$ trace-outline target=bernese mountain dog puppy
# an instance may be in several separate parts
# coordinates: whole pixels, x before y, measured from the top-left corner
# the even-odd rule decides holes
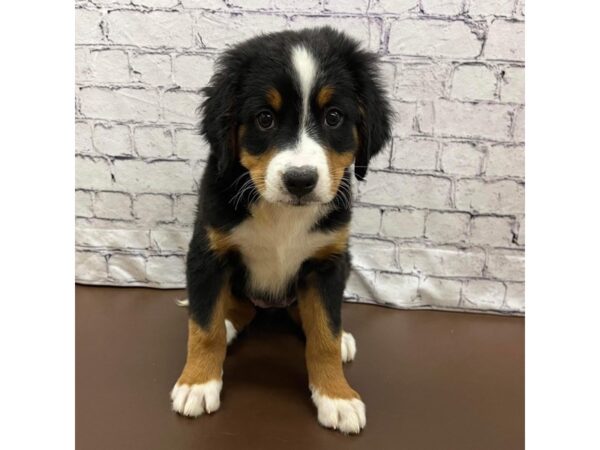
[[[370,159],[379,152],[390,138],[391,110],[380,79],[376,55],[362,49],[358,42],[329,27],[263,34],[235,46],[220,55],[201,106],[201,132],[210,145],[210,154],[200,187],[196,220],[187,258],[187,285],[189,308],[187,362],[171,393],[173,410],[183,415],[193,417],[219,409],[223,366],[227,344],[253,319],[256,307],[286,307],[292,318],[300,324],[306,338],[306,360],[310,389],[321,425],[347,433],[358,433],[366,425],[365,406],[357,392],[350,387],[343,373],[342,362],[353,360],[356,349],[353,336],[341,329],[341,305],[350,267],[348,242],[351,213],[351,165],[357,179],[364,179]]]

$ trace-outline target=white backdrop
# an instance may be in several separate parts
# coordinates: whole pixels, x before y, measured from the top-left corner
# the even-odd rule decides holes
[[[195,109],[201,100],[198,91],[211,77],[213,60],[223,48],[257,33],[329,24],[351,34],[381,56],[384,76],[398,117],[391,146],[374,162],[366,183],[358,185],[351,246],[355,267],[346,293],[351,300],[382,303],[398,307],[476,310],[518,314],[524,313],[524,9],[522,0],[252,0],[97,0],[76,2],[76,280],[81,283],[184,288],[184,259],[192,225],[196,189],[207,154],[206,144],[195,134]]]

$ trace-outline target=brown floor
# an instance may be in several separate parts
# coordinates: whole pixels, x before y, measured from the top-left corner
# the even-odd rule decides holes
[[[181,417],[170,411],[169,392],[184,363],[187,313],[184,308],[176,307],[172,300],[182,297],[184,291],[76,286],[76,441],[78,450],[279,449],[369,449],[447,450],[492,449],[515,450],[524,448],[524,319],[518,318],[425,311],[399,311],[373,306],[349,304],[344,305],[344,328],[353,333],[358,345],[357,358],[344,369],[350,382],[367,404],[367,427],[360,436],[348,437],[320,427],[308,393],[302,341],[287,322],[278,314],[264,314],[229,348],[225,366],[221,410],[194,420]]]

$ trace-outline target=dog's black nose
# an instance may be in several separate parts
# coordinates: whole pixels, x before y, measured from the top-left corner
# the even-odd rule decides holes
[[[283,179],[285,186],[290,193],[298,197],[301,197],[311,192],[317,184],[318,178],[318,174],[316,168],[309,166],[302,166],[300,167],[293,167],[288,169],[283,175]]]

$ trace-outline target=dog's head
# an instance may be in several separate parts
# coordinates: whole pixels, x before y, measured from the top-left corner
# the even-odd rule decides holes
[[[391,111],[379,78],[376,55],[360,49],[358,42],[331,28],[323,28],[268,34],[247,41],[225,52],[218,60],[215,73],[204,91],[206,98],[202,105],[201,131],[210,143],[212,156],[218,163],[218,170],[222,175],[238,162],[248,171],[256,189],[266,201],[287,203],[295,205],[331,202],[341,187],[343,176],[354,161],[354,175],[360,180],[364,179],[370,159],[379,152],[389,139]]]

